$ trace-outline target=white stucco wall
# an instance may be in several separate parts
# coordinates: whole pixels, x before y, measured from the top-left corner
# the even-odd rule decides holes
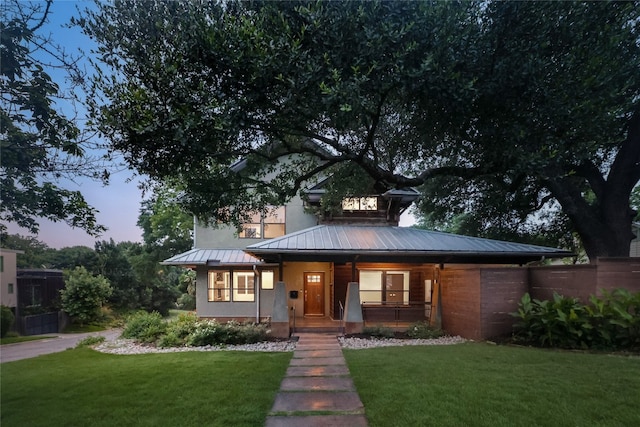
[[[2,271],[0,274],[0,304],[10,307],[16,307],[17,303],[17,269],[16,265],[17,261],[17,254],[23,252],[0,248],[0,255],[2,258]],[[13,293],[8,293],[11,287],[13,288]]]

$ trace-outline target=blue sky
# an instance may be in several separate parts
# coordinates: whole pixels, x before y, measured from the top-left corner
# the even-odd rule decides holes
[[[78,179],[74,182],[64,181],[57,183],[61,186],[70,190],[79,190],[90,205],[99,210],[97,217],[99,223],[107,227],[108,231],[97,239],[78,229],[74,229],[61,222],[56,223],[40,220],[40,232],[36,237],[52,248],[59,248],[80,245],[93,247],[96,240],[107,240],[111,238],[115,241],[141,241],[141,231],[136,225],[143,193],[138,188],[138,182],[134,177],[134,173],[130,171],[122,171],[112,175],[108,186],[86,179]],[[92,2],[84,1],[67,1],[55,0],[52,5],[48,22],[42,29],[42,34],[51,34],[54,42],[62,46],[69,52],[76,54],[81,49],[88,51],[92,45],[91,40],[82,34],[79,28],[65,28],[71,17],[77,14],[77,8],[83,9],[92,6]],[[7,224],[9,233],[14,234],[31,235],[27,230],[19,228],[13,224]],[[64,76],[51,70],[50,75],[61,88],[65,86]]]

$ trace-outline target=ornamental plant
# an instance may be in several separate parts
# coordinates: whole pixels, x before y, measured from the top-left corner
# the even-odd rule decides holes
[[[588,305],[581,303],[578,299],[566,297],[554,293],[552,300],[544,300],[532,299],[528,293],[523,296],[519,304],[518,311],[511,314],[518,319],[514,325],[514,341],[538,346],[577,349],[600,349],[604,350],[621,349],[640,349],[640,293],[632,294],[623,289],[616,289],[610,293],[602,290],[602,297],[590,296]]]
[[[79,321],[81,325],[97,319],[100,315],[100,309],[112,293],[113,290],[108,279],[100,275],[95,276],[90,273],[83,267],[76,267],[74,270],[65,272],[65,288],[60,291],[61,297],[62,309],[70,315],[75,320]]]

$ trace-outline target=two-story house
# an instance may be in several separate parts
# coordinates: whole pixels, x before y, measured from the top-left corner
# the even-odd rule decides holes
[[[392,189],[379,185],[359,197],[344,198],[338,208],[327,211],[321,202],[328,179],[307,188],[302,197],[296,197],[284,206],[273,207],[267,214],[255,214],[239,233],[234,227],[207,228],[195,221],[194,249],[166,260],[164,264],[191,267],[197,272],[196,310],[198,316],[225,321],[233,319],[261,321],[272,317],[276,283],[285,283],[288,317],[303,325],[305,319],[338,320],[342,318],[349,284],[358,284],[358,303],[366,320],[374,322],[405,322],[429,319],[434,292],[437,288],[440,270],[447,264],[522,264],[539,259],[568,256],[568,252],[552,248],[470,237],[398,226],[400,215],[419,197],[415,189]]]

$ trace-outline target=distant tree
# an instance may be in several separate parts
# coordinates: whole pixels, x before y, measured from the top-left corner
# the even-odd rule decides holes
[[[630,205],[637,213],[633,221],[640,222],[640,185],[635,187],[631,194],[630,201]]]
[[[52,254],[55,250],[50,248],[43,242],[39,241],[36,237],[30,236],[23,236],[19,234],[2,234],[1,245],[6,248],[23,251],[25,253],[17,255],[17,267],[22,269],[27,268],[49,268]]]
[[[95,146],[79,128],[73,118],[62,113],[58,101],[71,106],[73,101],[48,74],[55,68],[65,70],[71,82],[79,82],[81,75],[76,59],[71,57],[47,35],[42,33],[43,26],[49,19],[52,1],[30,2],[19,0],[5,0],[0,9],[0,78],[2,103],[0,109],[0,152],[0,188],[2,202],[0,206],[0,232],[6,229],[6,222],[12,222],[34,233],[38,232],[38,219],[43,218],[54,221],[64,221],[73,227],[81,228],[91,235],[98,235],[106,229],[96,222],[96,209],[89,206],[80,192],[64,189],[57,184],[61,178],[88,177],[98,179],[106,178],[103,162],[89,153]]]
[[[108,241],[100,241],[95,243],[95,251],[98,257],[100,275],[108,279],[114,291],[110,294],[109,303],[114,307],[127,309],[140,308],[143,297],[142,287],[137,279],[129,258],[127,252],[130,247],[136,244],[129,242],[124,242],[116,243],[111,239]]]
[[[74,269],[75,267],[82,266],[88,271],[93,274],[100,274],[100,263],[98,255],[94,249],[84,246],[74,246],[72,247],[66,247],[52,251],[49,257],[49,264],[50,268],[61,269]]]
[[[65,288],[60,291],[61,295],[62,309],[70,315],[73,319],[77,320],[82,324],[90,322],[98,318],[102,306],[107,300],[112,293],[112,289],[108,280],[101,275],[95,276],[90,273],[83,267],[78,267],[65,273]]]
[[[160,261],[193,248],[193,216],[184,210],[180,204],[179,199],[181,191],[166,185],[154,187],[150,198],[142,202],[137,224],[143,231],[143,239],[146,247],[156,253],[158,261]]]
[[[290,199],[314,178],[333,173],[336,167],[365,172],[372,180],[395,188],[425,186],[421,212],[429,215],[431,206],[450,206],[451,215],[481,213],[475,221],[479,233],[495,226],[514,235],[547,233],[558,224],[578,233],[590,258],[627,255],[631,239],[629,194],[640,178],[640,6],[638,2],[516,2],[488,1],[454,2],[368,2],[246,1],[177,2],[126,0],[101,4],[83,20],[85,31],[99,43],[100,74],[88,105],[99,129],[125,157],[131,167],[157,181],[179,183],[187,209],[204,220],[240,223],[250,211]],[[549,216],[538,231],[530,227],[543,215]],[[291,162],[278,164],[276,160],[293,155]],[[245,168],[231,167],[242,158]]]

